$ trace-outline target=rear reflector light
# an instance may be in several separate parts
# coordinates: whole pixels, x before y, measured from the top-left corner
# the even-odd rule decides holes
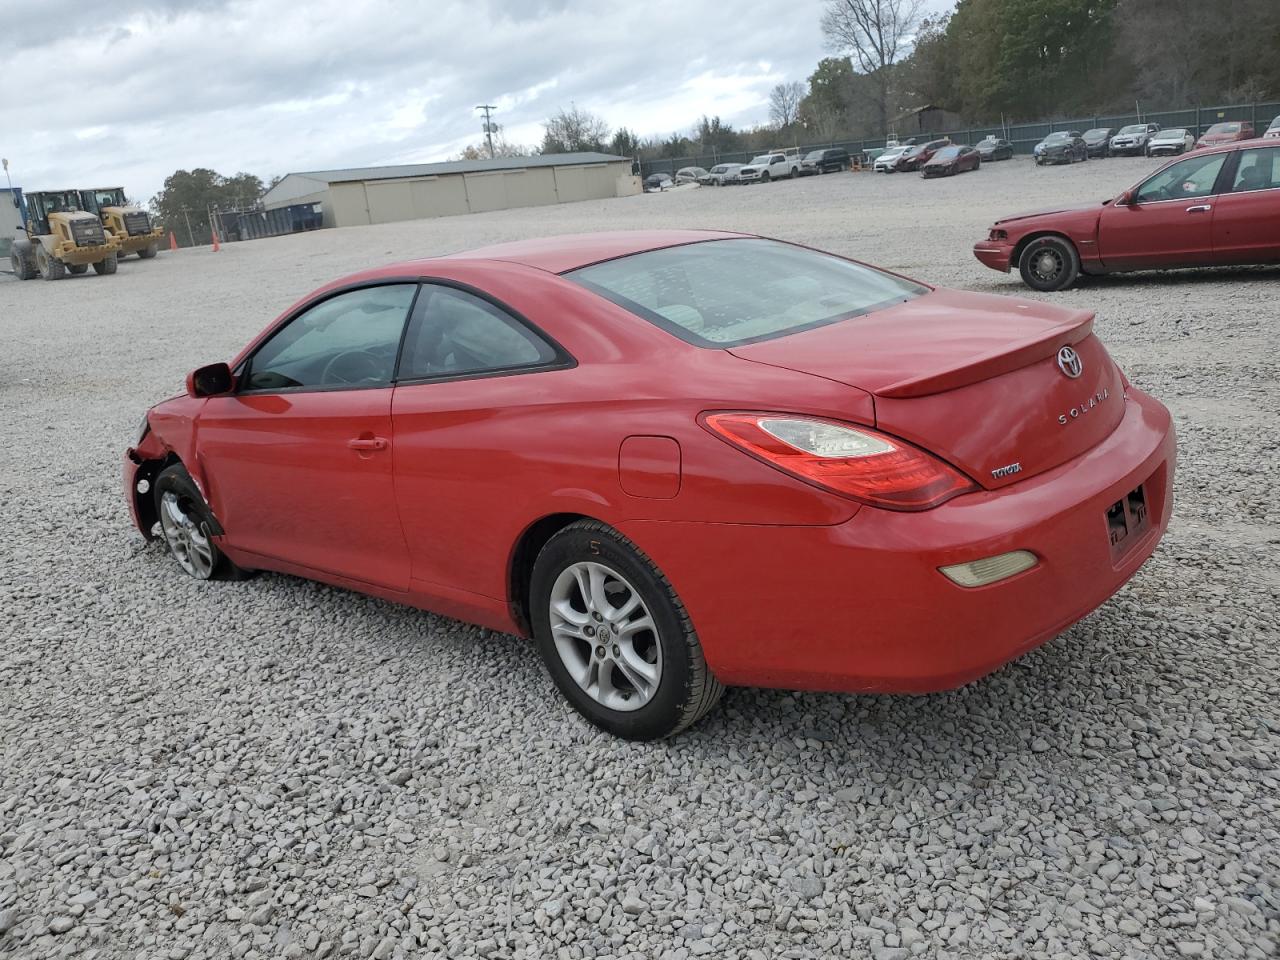
[[[1038,562],[1036,556],[1028,551],[1018,550],[973,561],[939,568],[941,572],[954,582],[963,587],[979,587],[1005,579],[1035,566]]]
[[[929,509],[958,495],[978,489],[974,483],[949,465],[922,450],[874,430],[824,419],[777,414],[736,412],[705,414],[699,420],[718,436],[771,466],[829,491],[881,508],[909,511]]]

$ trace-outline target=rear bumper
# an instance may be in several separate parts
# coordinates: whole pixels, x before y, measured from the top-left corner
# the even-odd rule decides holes
[[[1056,636],[1111,597],[1149,557],[1170,522],[1176,444],[1169,413],[1155,400],[1131,389],[1123,421],[1105,441],[1072,462],[1007,488],[966,495],[922,513],[899,513],[864,507],[848,522],[830,527],[757,526],[636,521],[620,525],[668,575],[689,611],[712,670],[725,683],[810,690],[923,693],[964,685]],[[937,568],[1013,550],[1030,550],[1039,564],[1007,580],[974,589],[959,588]],[[1143,484],[1151,517],[1149,530],[1118,559],[1112,557],[1106,521],[1106,508]]]
[[[975,257],[987,267],[1007,273],[1011,267],[1014,244],[1007,241],[982,241],[974,245],[973,252]]]

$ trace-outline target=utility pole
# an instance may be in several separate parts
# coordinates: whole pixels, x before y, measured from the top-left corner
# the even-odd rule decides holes
[[[496,105],[485,104],[476,106],[475,109],[479,111],[483,111],[484,117],[484,129],[488,147],[489,156],[492,160],[495,155],[492,137],[494,126],[491,121],[491,112],[497,109]]]

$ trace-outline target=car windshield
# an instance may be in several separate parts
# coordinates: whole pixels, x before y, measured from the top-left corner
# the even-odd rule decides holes
[[[1276,117],[1271,123],[1268,130],[1280,130],[1280,117]]]
[[[717,165],[711,169],[710,173],[722,173],[726,172],[728,168],[727,165]]]
[[[1045,139],[1045,142],[1049,142],[1066,140],[1071,138],[1070,134],[1066,132],[1057,132],[1049,134]]]
[[[750,238],[702,242],[640,253],[575,270],[565,276],[687,342],[700,346],[724,348],[768,339],[851,318],[923,295],[929,289],[901,278],[827,254],[771,240]]]
[[[998,145],[998,139],[993,137],[986,137],[981,140],[978,145]]]
[[[960,152],[960,148],[955,146],[942,149],[934,154],[933,160],[947,160],[952,159],[958,156]]]
[[[1110,131],[1105,128],[1095,128],[1085,132],[1083,136],[1087,139],[1096,139],[1106,136]]]
[[[822,160],[825,151],[819,150],[817,151],[812,151],[804,157],[805,160],[814,161]]]
[[[1127,125],[1120,130],[1120,134],[1136,134],[1146,132],[1147,128],[1146,125]]]
[[[1210,134],[1227,133],[1238,133],[1242,126],[1238,123],[1220,123],[1212,125],[1206,132]]]
[[[752,159],[751,164],[767,165],[770,164],[772,155],[761,155]]]

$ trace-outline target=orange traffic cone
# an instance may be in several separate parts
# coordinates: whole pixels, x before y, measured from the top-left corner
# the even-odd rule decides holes
[[[212,248],[214,252],[220,252],[220,245],[218,236],[215,228],[211,228],[212,236]]]
[[[172,252],[178,250],[178,244],[175,233],[171,230],[169,240],[169,248]]]

